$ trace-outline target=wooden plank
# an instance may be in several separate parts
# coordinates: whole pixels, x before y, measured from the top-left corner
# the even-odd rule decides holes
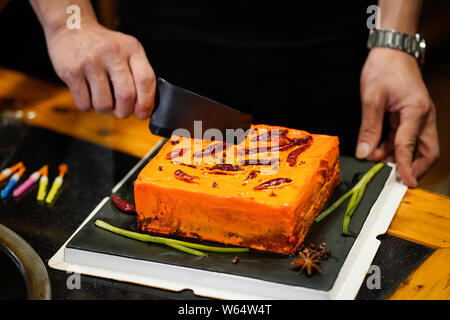
[[[388,299],[393,300],[402,300],[406,299],[411,300],[450,300],[450,248],[436,250],[423,264],[407,277],[409,278],[402,282],[396,290]]]
[[[450,198],[446,196],[419,189],[409,189],[397,211],[387,233],[395,236],[431,247],[436,248],[445,248],[450,246]]]

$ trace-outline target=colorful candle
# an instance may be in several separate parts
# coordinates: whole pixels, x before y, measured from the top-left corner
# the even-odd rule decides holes
[[[20,196],[26,192],[28,190],[37,182],[38,182],[41,176],[44,171],[47,172],[48,168],[48,166],[46,165],[42,167],[42,168],[35,172],[30,175],[27,180],[14,190],[13,195],[16,198]]]
[[[2,181],[8,178],[14,173],[24,166],[22,162],[18,162],[18,163],[8,168],[3,169],[0,173],[0,181]]]
[[[1,196],[2,199],[6,199],[17,184],[20,179],[25,171],[27,169],[26,168],[22,166],[17,173],[13,174],[8,183],[1,192],[0,196]]]
[[[39,186],[38,190],[37,199],[39,201],[44,201],[45,197],[47,193],[48,177],[48,168],[49,167],[45,166],[43,172],[42,170],[41,176],[39,182]]]
[[[59,176],[55,178],[55,179],[52,184],[52,186],[45,200],[47,204],[49,204],[53,202],[55,198],[57,193],[61,187],[63,183],[63,179],[68,170],[68,166],[65,164],[63,164],[59,166]]]

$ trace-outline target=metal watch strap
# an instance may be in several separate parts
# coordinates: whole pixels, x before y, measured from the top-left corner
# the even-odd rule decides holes
[[[369,33],[368,41],[366,46],[370,49],[373,47],[387,47],[403,51],[415,57],[421,67],[424,63],[426,43],[424,39],[419,34],[411,35],[393,30],[379,29],[371,29]]]

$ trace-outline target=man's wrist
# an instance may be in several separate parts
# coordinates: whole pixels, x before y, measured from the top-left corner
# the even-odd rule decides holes
[[[410,61],[415,64],[417,65],[417,62],[415,58],[409,54],[405,52],[398,50],[386,47],[374,47],[369,51],[369,56],[377,56],[377,58],[381,59],[384,61],[388,61],[391,59],[395,59],[399,58]]]
[[[394,1],[390,0],[378,0],[378,4],[380,9],[380,29],[395,30],[410,35],[416,34],[422,5],[422,0],[398,0]]]
[[[69,15],[67,12],[68,1],[59,1],[55,3],[53,0],[29,0],[32,6],[39,19],[43,29],[47,37],[50,37],[66,28]],[[81,26],[94,24],[98,24],[97,18],[89,0],[82,0],[78,2],[80,9]]]

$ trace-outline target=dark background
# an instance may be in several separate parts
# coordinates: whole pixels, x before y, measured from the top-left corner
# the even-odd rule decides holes
[[[299,8],[289,7],[282,2],[276,6],[264,1],[229,1],[223,6],[205,7],[206,2],[198,0],[175,4],[170,1],[146,1],[144,5],[135,1],[100,1],[93,1],[102,24],[128,32],[143,42],[152,65],[157,75],[184,87],[234,107],[251,112],[255,115],[256,121],[295,127],[319,133],[340,134],[344,154],[352,154],[359,125],[360,114],[359,93],[359,73],[366,54],[365,44],[367,33],[365,22],[368,16],[364,9],[373,1],[354,2],[350,7],[330,0]],[[449,145],[450,97],[448,90],[450,83],[450,63],[448,54],[450,47],[450,3],[445,0],[425,1],[419,31],[427,40],[427,54],[424,77],[437,108],[442,154],[437,166],[421,181],[421,186],[450,195],[450,173],[447,164],[450,157],[444,145]],[[54,73],[46,49],[45,39],[40,25],[28,2],[24,0],[13,0],[0,13],[0,30],[1,37],[0,66],[22,71],[33,76],[63,85]]]

